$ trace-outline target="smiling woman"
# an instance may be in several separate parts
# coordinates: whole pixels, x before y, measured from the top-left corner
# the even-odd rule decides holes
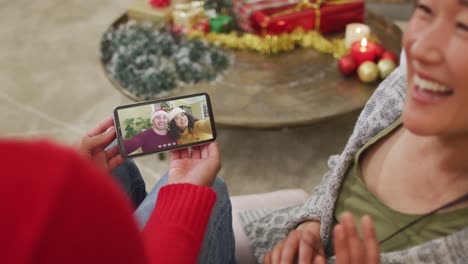
[[[364,109],[356,125],[355,130],[342,154],[331,158],[329,163],[330,171],[302,207],[289,208],[258,216],[245,217],[245,230],[259,260],[274,263],[279,260],[292,262],[295,258],[320,261],[335,256],[338,263],[420,263],[465,263],[468,256],[468,246],[465,239],[468,234],[468,139],[468,73],[468,1],[454,0],[418,0],[402,40],[406,52],[407,72],[398,69],[380,85]],[[349,211],[357,218],[351,218]],[[375,256],[381,252],[380,258]]]
[[[213,137],[210,119],[200,120],[196,118],[179,107],[176,107],[169,112],[169,124],[170,130],[174,138],[178,140],[179,144],[186,144],[198,141],[208,140],[213,138]]]
[[[407,28],[403,42],[408,57],[408,84],[407,95],[408,99],[403,114],[406,126],[414,132],[423,135],[432,135],[437,134],[450,140],[451,135],[468,134],[468,107],[466,103],[468,99],[468,91],[465,87],[468,80],[466,72],[468,55],[466,51],[468,47],[468,1],[456,0],[446,1],[418,1],[415,13]]]

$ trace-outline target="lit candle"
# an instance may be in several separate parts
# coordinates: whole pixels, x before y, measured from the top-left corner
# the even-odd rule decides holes
[[[351,23],[346,26],[345,37],[345,44],[347,48],[350,48],[351,44],[364,38],[369,38],[370,34],[370,27],[364,24],[358,23]]]
[[[372,48],[368,46],[368,42],[366,38],[364,38],[360,41],[357,41],[352,44],[351,47],[350,53],[353,58],[356,62],[356,65],[359,67],[363,62],[368,61],[374,61],[376,56],[376,51]]]

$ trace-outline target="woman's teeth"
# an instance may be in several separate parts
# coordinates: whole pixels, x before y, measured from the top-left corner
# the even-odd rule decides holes
[[[413,80],[414,80],[414,84],[420,88],[421,90],[425,90],[433,92],[443,93],[447,93],[451,90],[447,87],[441,84],[433,82],[434,81],[425,80],[416,75],[415,76]]]

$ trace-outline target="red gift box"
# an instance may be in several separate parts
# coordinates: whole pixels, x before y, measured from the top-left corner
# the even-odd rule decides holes
[[[199,21],[193,26],[194,31],[195,30],[197,30],[206,33],[206,34],[210,32],[210,24],[208,19],[203,19]]]
[[[294,5],[290,5],[285,7],[271,8],[260,10],[253,12],[250,18],[251,27],[256,34],[270,34],[272,35],[291,32],[295,29],[301,27],[305,30],[310,30],[317,29],[322,33],[330,33],[344,30],[347,24],[351,23],[360,22],[364,20],[365,5],[363,0],[328,0],[322,1],[318,0],[314,2],[304,2]]]
[[[301,0],[233,0],[233,10],[238,24],[244,31],[249,32],[254,32],[251,23],[251,17],[252,13],[256,11],[274,8],[293,6],[297,4]]]

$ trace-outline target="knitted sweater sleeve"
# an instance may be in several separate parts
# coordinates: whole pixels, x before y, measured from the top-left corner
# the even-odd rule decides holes
[[[332,175],[329,171],[323,178],[320,184],[315,187],[311,195],[308,199],[305,204],[297,206],[276,210],[258,218],[254,215],[263,215],[263,213],[257,210],[252,212],[243,212],[240,219],[252,219],[250,220],[243,220],[244,228],[246,234],[252,247],[254,254],[260,264],[264,255],[285,237],[290,230],[296,228],[296,226],[307,219],[321,221],[323,204],[325,202],[324,198]],[[329,166],[334,166],[337,156],[332,156],[329,161]],[[249,217],[245,217],[248,213]]]
[[[146,245],[150,258],[150,263],[196,263],[197,257],[202,244],[205,231],[212,209],[216,200],[216,194],[211,188],[192,185],[190,184],[175,184],[163,187],[159,194],[155,209],[143,231]]]

